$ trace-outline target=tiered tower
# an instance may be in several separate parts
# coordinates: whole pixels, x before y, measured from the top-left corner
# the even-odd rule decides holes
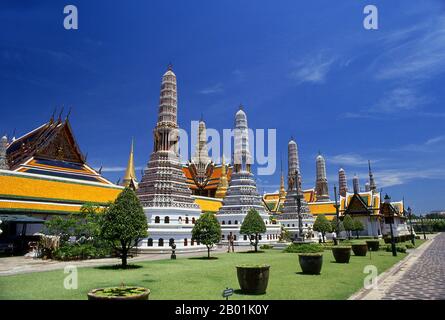
[[[195,152],[191,160],[188,164],[190,171],[197,186],[202,190],[204,190],[211,176],[214,169],[214,164],[208,154],[207,142],[206,125],[202,118],[199,122],[198,131],[198,140],[196,144]]]
[[[186,179],[183,173],[179,158],[178,147],[177,102],[177,90],[176,77],[170,65],[167,71],[162,78],[161,90],[157,124],[153,132],[154,136],[154,148],[137,191],[138,196],[143,206],[148,222],[148,238],[143,240],[140,244],[139,249],[163,251],[171,250],[170,246],[174,241],[178,250],[195,249],[199,247],[206,248],[202,245],[198,246],[191,238],[191,231],[195,220],[199,218],[201,211],[191,196],[191,192],[186,183]]]
[[[365,192],[367,192],[371,191],[370,186],[370,184],[368,180],[365,184]]]
[[[258,212],[264,221],[267,229],[266,233],[261,236],[260,243],[268,243],[277,241],[280,233],[280,226],[276,225],[270,224],[269,217],[264,208],[261,197],[258,193],[253,175],[251,171],[252,160],[249,149],[247,118],[245,112],[240,108],[235,117],[235,137],[234,166],[229,185],[226,195],[223,201],[223,205],[219,210],[217,214],[217,218],[221,225],[222,229],[222,242],[227,243],[228,236],[232,235],[236,245],[249,245],[250,242],[247,236],[240,234],[240,227],[249,210],[254,209]]]
[[[200,163],[207,164],[211,162],[211,160],[208,154],[207,141],[206,126],[205,122],[201,119],[199,122],[198,129],[198,140],[196,146],[195,152],[193,158],[192,156],[192,161],[196,163]]]
[[[353,178],[353,192],[356,194],[360,192],[359,178],[357,174],[355,174]]]
[[[315,189],[316,195],[316,201],[319,202],[325,202],[331,200],[329,199],[328,184],[326,174],[326,165],[324,157],[320,154],[319,154],[316,159],[316,191]]]
[[[221,175],[219,183],[216,191],[215,196],[217,198],[223,199],[225,196],[227,192],[228,186],[227,172],[227,168],[225,164],[224,156],[222,156],[221,173]]]
[[[369,190],[373,192],[375,192],[377,188],[373,175],[371,168],[371,164],[369,159],[368,161],[369,177]]]
[[[298,147],[295,141],[291,139],[288,144],[288,187],[284,203],[283,212],[280,216],[279,221],[290,233],[296,239],[300,233],[300,224],[302,229],[302,233],[308,234],[309,230],[312,226],[315,220],[311,214],[307,203],[304,197],[302,187],[302,179],[299,162]],[[299,221],[298,210],[298,202],[300,202],[300,211],[301,221]]]
[[[134,160],[134,142],[132,139],[130,153],[129,157],[125,174],[123,180],[123,186],[133,188],[131,189],[136,190],[138,187],[138,182],[135,171]]]
[[[347,192],[348,192],[347,181],[345,170],[342,168],[340,168],[338,173],[339,185],[339,194],[343,197],[345,197]]]
[[[0,139],[0,169],[4,170],[8,170],[9,168],[6,155],[7,151],[8,143],[8,139],[6,135]]]

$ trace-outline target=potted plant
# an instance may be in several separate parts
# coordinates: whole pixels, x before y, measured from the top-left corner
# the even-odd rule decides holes
[[[379,249],[379,244],[380,244],[379,240],[372,239],[374,240],[367,240],[366,243],[368,247],[369,251],[378,251]]]
[[[366,243],[354,243],[356,244],[352,244],[352,250],[355,256],[366,256],[368,249],[368,247]]]
[[[240,265],[236,266],[237,270],[237,276],[240,287],[243,293],[252,294],[265,294],[268,284],[269,276],[269,272],[270,266],[265,264],[261,265],[249,265]]]
[[[323,260],[323,246],[316,244],[292,244],[286,248],[283,252],[298,253],[299,259],[299,263],[303,273],[306,274],[320,274],[322,266]]]
[[[146,288],[140,287],[134,287],[132,286],[128,287],[123,285],[118,287],[112,287],[95,289],[91,290],[88,294],[88,300],[103,300],[112,301],[135,300],[148,300],[150,292],[150,290]]]
[[[333,247],[332,248],[332,252],[337,263],[349,263],[351,252],[351,246],[335,246]]]

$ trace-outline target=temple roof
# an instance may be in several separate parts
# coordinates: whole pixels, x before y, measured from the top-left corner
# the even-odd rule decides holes
[[[9,144],[6,151],[6,157],[11,171],[65,179],[70,181],[85,182],[91,182],[112,185],[114,185],[86,163],[85,157],[81,152],[74,135],[68,117],[63,122],[60,118],[56,122],[51,118],[48,122],[25,134]]]
[[[59,120],[55,121],[51,120],[37,128],[29,132],[10,143],[7,149],[7,157],[9,165],[12,170],[16,168],[28,160],[33,157],[44,159],[56,159],[73,163],[84,164],[85,158],[80,149],[75,139],[68,118],[64,121]]]

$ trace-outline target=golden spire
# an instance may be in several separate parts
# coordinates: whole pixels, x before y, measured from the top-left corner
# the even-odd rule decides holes
[[[280,199],[284,199],[286,195],[286,193],[284,183],[284,176],[282,171],[281,174],[281,179],[280,184],[279,195]]]
[[[135,172],[134,161],[134,139],[132,139],[130,153],[126,170],[123,180],[123,184],[126,188],[127,187],[129,186],[133,188],[137,188],[137,180]]]
[[[224,159],[224,156],[222,156],[221,173],[220,179],[215,195],[216,198],[224,198],[228,188],[228,183],[226,167]]]

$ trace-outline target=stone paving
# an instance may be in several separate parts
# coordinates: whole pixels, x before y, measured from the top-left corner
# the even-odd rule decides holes
[[[411,252],[408,256],[378,277],[378,284],[377,288],[371,289],[362,289],[349,298],[351,300],[441,300],[445,299],[445,233],[441,233],[434,236],[429,236],[430,240]]]
[[[401,276],[397,283],[390,287],[382,298],[384,300],[393,300],[398,299],[409,300],[413,299],[420,300],[445,300],[445,233],[439,233],[428,247],[412,266]]]

